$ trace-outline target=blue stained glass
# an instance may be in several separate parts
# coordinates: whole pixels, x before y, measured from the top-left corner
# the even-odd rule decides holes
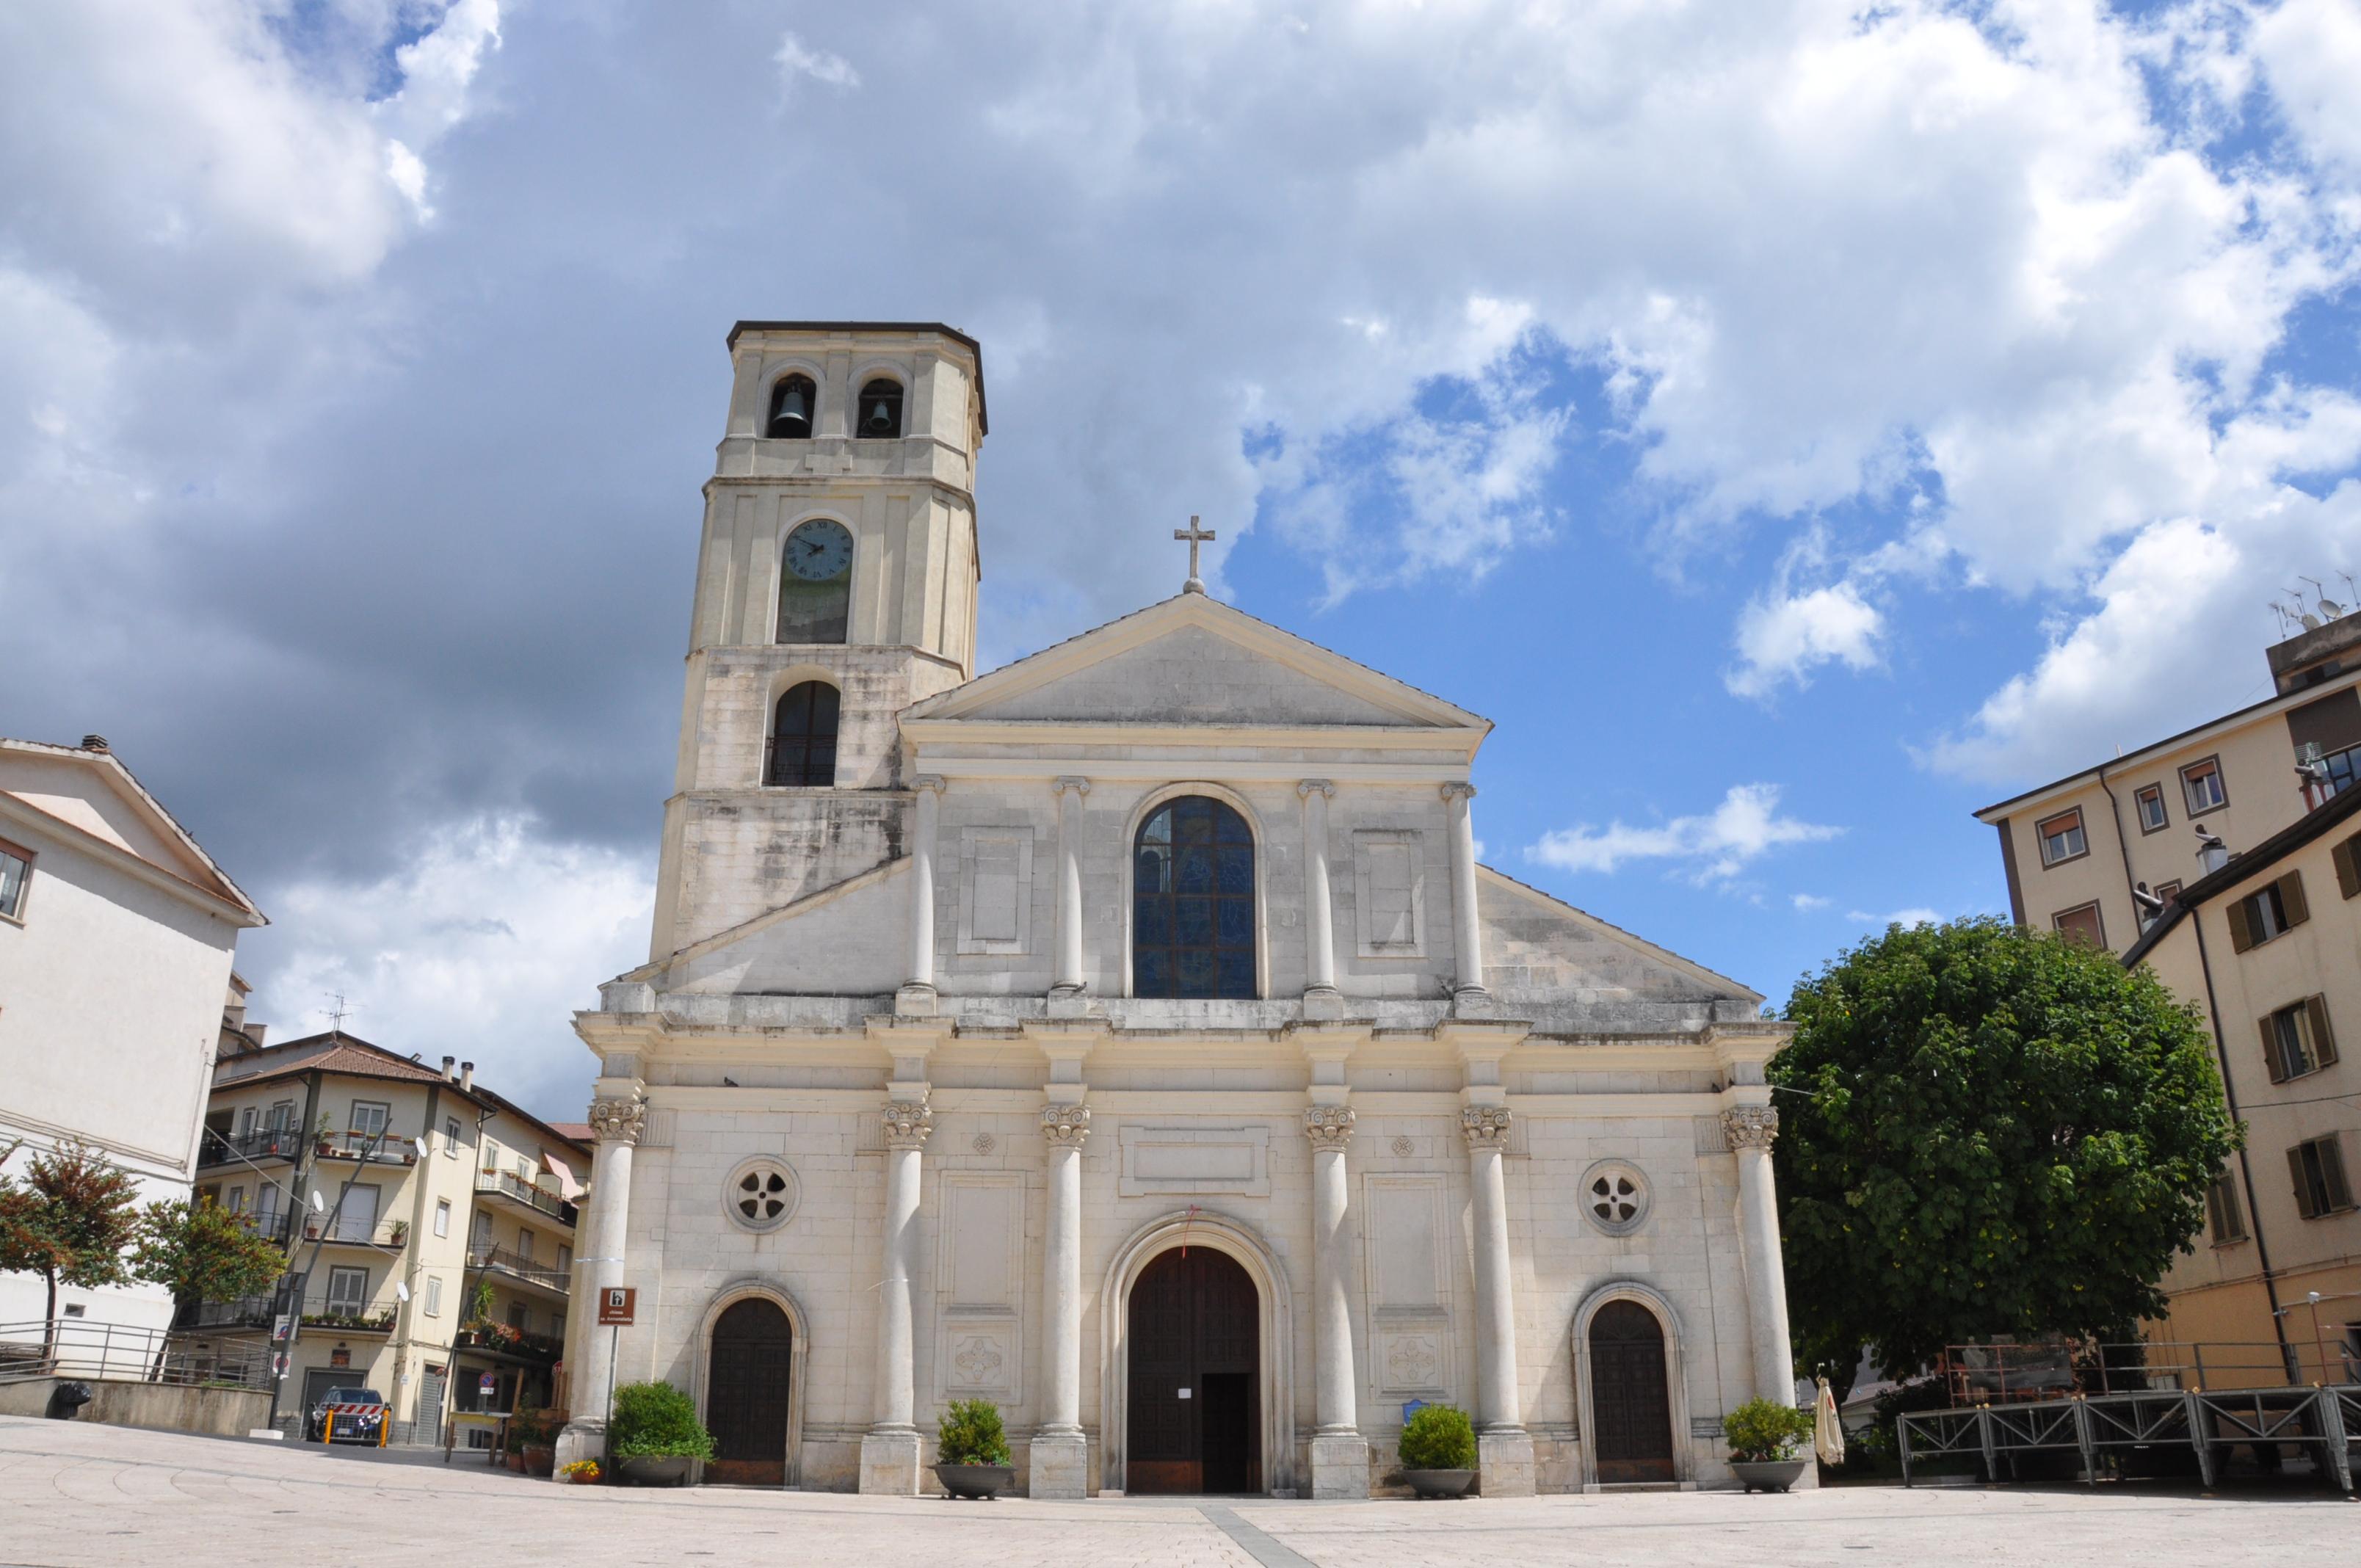
[[[1168,946],[1173,941],[1173,926],[1172,905],[1168,899],[1149,897],[1135,900],[1135,941],[1141,945]]]
[[[1168,997],[1173,995],[1170,955],[1168,949],[1143,947],[1137,952],[1134,979],[1136,994],[1146,997]]]
[[[1183,796],[1163,804],[1141,828],[1135,847],[1133,993],[1145,997],[1250,999],[1256,995],[1253,890],[1255,871],[1253,836],[1244,818],[1228,806],[1205,796]]]
[[[1185,894],[1201,894],[1213,892],[1213,870],[1212,850],[1195,846],[1185,846],[1180,850],[1176,883],[1177,891]]]
[[[1177,916],[1173,942],[1181,947],[1211,947],[1214,941],[1213,906],[1215,901],[1208,898],[1181,897],[1171,903]]]
[[[1182,948],[1176,951],[1179,994],[1184,997],[1211,997],[1218,994],[1214,988],[1214,955],[1209,950]]]
[[[1224,998],[1251,999],[1254,995],[1254,960],[1251,952],[1223,951],[1217,955],[1218,970],[1218,995]]]
[[[1251,948],[1254,934],[1251,902],[1246,899],[1225,898],[1215,901],[1217,907],[1216,926],[1213,939],[1221,947]]]
[[[1137,854],[1135,878],[1137,894],[1144,894],[1170,892],[1167,872],[1170,856],[1169,850],[1143,846]]]
[[[1250,894],[1253,890],[1253,852],[1251,848],[1224,846],[1216,851],[1218,891],[1225,894]]]

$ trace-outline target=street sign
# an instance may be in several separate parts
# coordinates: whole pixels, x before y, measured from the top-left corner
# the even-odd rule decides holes
[[[634,1323],[636,1288],[609,1288],[601,1292],[597,1322],[601,1326],[631,1326]]]
[[[293,1319],[291,1314],[282,1313],[276,1317],[273,1327],[272,1337],[274,1343],[283,1343],[290,1339]]]
[[[480,1394],[487,1396],[496,1395],[498,1388],[497,1376],[489,1371],[480,1374],[478,1385]]]

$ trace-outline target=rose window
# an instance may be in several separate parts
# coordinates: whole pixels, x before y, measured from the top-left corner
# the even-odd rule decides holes
[[[1638,1229],[1646,1219],[1650,1196],[1644,1179],[1637,1169],[1620,1162],[1607,1162],[1596,1167],[1585,1176],[1581,1190],[1581,1201],[1588,1217],[1598,1228],[1611,1234],[1626,1234]]]
[[[794,1176],[783,1164],[768,1158],[747,1162],[732,1174],[725,1192],[725,1204],[734,1223],[749,1231],[766,1232],[781,1227],[793,1213],[798,1194]]]

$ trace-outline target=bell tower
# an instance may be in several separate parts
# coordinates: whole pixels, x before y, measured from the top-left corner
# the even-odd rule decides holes
[[[980,570],[972,486],[986,421],[980,344],[942,323],[740,321],[728,336],[733,371],[728,414],[705,502],[674,796],[667,802],[651,958],[660,957],[900,856],[911,802],[895,718],[903,707],[971,678]]]

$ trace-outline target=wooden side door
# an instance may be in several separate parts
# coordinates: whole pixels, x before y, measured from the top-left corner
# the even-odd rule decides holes
[[[707,1427],[715,1439],[715,1457],[705,1465],[705,1480],[719,1485],[784,1486],[793,1345],[792,1326],[777,1304],[759,1298],[736,1301],[723,1312],[713,1332],[707,1390]]]
[[[1175,1249],[1152,1260],[1135,1282],[1130,1295],[1126,1491],[1138,1494],[1194,1493],[1203,1490],[1196,1386],[1195,1275],[1189,1266],[1194,1259]]]
[[[1610,1301],[1593,1318],[1589,1332],[1592,1397],[1590,1429],[1600,1484],[1673,1482],[1675,1478],[1665,1350],[1661,1327],[1653,1313],[1634,1301]]]

